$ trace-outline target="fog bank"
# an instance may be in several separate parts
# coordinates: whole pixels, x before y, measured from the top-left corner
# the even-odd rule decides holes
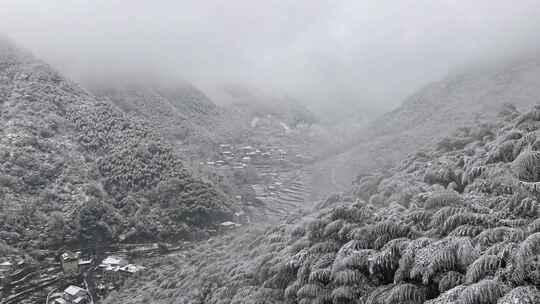
[[[536,0],[504,1],[500,0],[454,1],[406,0],[400,1],[380,0],[376,1],[282,0],[251,1],[243,0],[170,1],[70,0],[41,1],[37,0],[3,0],[0,12],[0,29],[16,41],[78,81],[124,77],[177,77],[185,79],[204,89],[211,89],[226,83],[245,83],[262,89],[283,92],[324,113],[325,109],[343,109],[343,113],[364,108],[386,110],[394,107],[419,87],[446,74],[455,68],[472,62],[510,56],[539,47],[540,2]]]

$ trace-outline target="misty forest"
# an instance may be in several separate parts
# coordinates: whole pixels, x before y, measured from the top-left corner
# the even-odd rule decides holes
[[[0,304],[421,304],[540,304],[540,1],[320,0],[84,1],[3,0],[0,4]]]

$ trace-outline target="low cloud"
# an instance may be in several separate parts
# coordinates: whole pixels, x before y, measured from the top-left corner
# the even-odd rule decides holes
[[[226,83],[244,83],[264,89],[284,92],[317,109],[340,108],[376,108],[386,110],[396,106],[407,96],[424,84],[442,77],[455,68],[476,61],[510,56],[539,47],[540,2],[535,0],[507,1],[490,0],[458,1],[405,0],[401,1],[380,0],[376,1],[276,0],[257,1],[237,0],[170,1],[68,0],[43,1],[35,0],[3,0],[0,12],[0,28],[9,36],[74,79],[84,82],[93,79],[107,80],[122,77],[180,77],[206,89]]]

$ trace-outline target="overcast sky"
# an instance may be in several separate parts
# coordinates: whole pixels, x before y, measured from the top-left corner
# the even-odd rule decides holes
[[[330,106],[354,103],[358,105],[378,105],[387,108],[396,106],[407,96],[426,83],[442,77],[458,66],[486,58],[494,58],[537,47],[540,27],[540,0],[505,1],[501,0],[312,0],[178,0],[174,1],[158,0],[0,0],[0,30],[74,79],[79,81],[92,77],[127,77],[138,74],[175,75],[182,77],[201,87],[209,87],[223,83],[246,82],[261,88],[283,91],[312,104]]]

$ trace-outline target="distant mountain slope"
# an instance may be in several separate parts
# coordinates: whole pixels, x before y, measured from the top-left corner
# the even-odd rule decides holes
[[[332,190],[345,189],[358,173],[364,173],[373,169],[392,165],[414,151],[434,144],[460,127],[469,126],[482,122],[488,123],[494,119],[499,111],[508,103],[515,105],[518,109],[525,109],[540,101],[540,54],[528,56],[502,64],[479,68],[473,68],[450,76],[442,80],[428,85],[404,101],[403,105],[372,122],[358,137],[360,142],[352,147],[347,147],[346,151],[325,160],[320,166],[326,167],[325,172],[333,170],[340,173],[335,177],[341,186]],[[325,184],[331,184],[331,181],[321,181]]]
[[[18,48],[6,38],[0,38],[0,195],[3,220],[0,229],[9,243],[18,246],[46,247],[53,243],[52,237],[59,237],[55,243],[91,237],[101,233],[111,240],[130,238],[163,239],[181,237],[189,237],[229,218],[232,213],[232,202],[211,184],[194,177],[183,165],[176,153],[160,134],[144,121],[127,116],[113,105],[97,99],[44,64]],[[55,228],[55,219],[64,223],[59,235],[42,233]]]
[[[446,78],[440,81],[428,85],[404,101],[403,105],[397,109],[383,116],[372,124],[370,129],[375,134],[385,135],[399,133],[407,133],[428,140],[434,136],[441,134],[446,134],[454,129],[473,123],[475,118],[492,120],[497,114],[501,106],[509,102],[520,108],[527,108],[539,100],[540,92],[540,53],[536,56],[530,56],[495,66],[474,68]]]
[[[286,95],[275,92],[266,92],[250,85],[238,83],[232,84],[225,84],[210,91],[210,94],[221,101],[229,108],[234,108],[250,117],[266,117],[270,115],[282,121],[289,126],[294,127],[303,124],[311,124],[315,123],[319,120],[314,113],[298,101]]]

